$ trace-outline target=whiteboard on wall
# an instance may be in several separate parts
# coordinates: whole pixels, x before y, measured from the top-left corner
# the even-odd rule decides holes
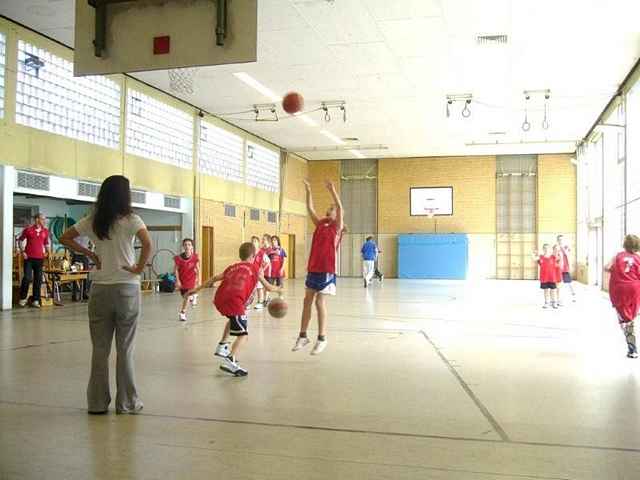
[[[428,216],[432,211],[434,215],[443,216],[448,216],[453,215],[453,187],[410,187],[410,216]]]

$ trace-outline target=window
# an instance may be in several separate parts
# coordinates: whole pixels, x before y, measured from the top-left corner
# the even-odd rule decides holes
[[[13,220],[14,228],[18,227],[22,228],[31,225],[33,219],[35,215],[39,213],[39,207],[35,206],[30,206],[14,205],[13,210]]]
[[[224,215],[230,217],[236,217],[236,207],[233,205],[225,204],[224,207]]]
[[[17,187],[22,188],[37,190],[50,191],[50,177],[47,175],[36,174],[27,172],[17,171]]]
[[[120,86],[115,82],[105,77],[98,76],[86,77],[73,77],[73,63],[23,41],[18,42],[18,66],[16,92],[16,123],[23,125],[110,148],[118,148],[120,141]]]
[[[5,76],[6,54],[6,36],[0,32],[0,118],[4,118],[4,108],[5,86]]]
[[[143,204],[147,203],[146,202],[146,193],[145,191],[137,190],[133,190],[132,188],[131,193],[131,199],[132,203]]]
[[[84,182],[80,181],[78,184],[78,196],[84,196],[93,198],[97,198],[98,192],[99,194],[100,184],[93,183],[89,182]]]
[[[244,179],[243,168],[243,139],[239,136],[225,130],[205,121],[201,121],[200,131],[199,152],[199,171],[205,174],[215,176],[236,182],[242,183]]]
[[[274,192],[278,192],[280,188],[280,157],[279,152],[261,146],[250,142],[247,142],[247,185],[269,191]]]
[[[260,210],[258,209],[250,209],[250,220],[253,221],[259,221],[260,219]]]
[[[276,212],[272,212],[270,211],[267,216],[269,217],[267,219],[268,223],[277,223],[277,216]]]
[[[142,93],[129,89],[127,95],[126,146],[127,153],[147,158],[182,168],[191,169],[193,162],[193,116],[179,109],[175,108]]]
[[[636,83],[629,92],[627,98],[627,113],[628,117],[627,132],[628,132],[627,139],[628,154],[627,163],[627,198],[629,202],[638,201],[640,198],[640,83]],[[638,228],[636,227],[629,230],[632,232]]]
[[[177,197],[165,195],[164,198],[164,206],[168,208],[179,209],[180,209],[181,205],[181,202],[180,197]]]

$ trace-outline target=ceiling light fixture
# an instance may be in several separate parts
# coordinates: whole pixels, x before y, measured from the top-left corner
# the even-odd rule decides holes
[[[373,150],[378,151],[385,150],[389,150],[389,146],[382,144],[360,144],[355,146],[351,145],[312,146],[311,147],[305,146],[295,146],[285,149],[288,151],[301,153],[310,152],[339,152],[351,150],[355,150],[359,152]]]
[[[244,83],[268,98],[273,102],[282,102],[282,97],[277,95],[271,90],[255,79],[245,72],[237,72],[233,74],[233,75]]]
[[[347,150],[356,157],[362,159],[367,157],[360,152],[360,151],[352,149]]]
[[[345,142],[343,140],[332,133],[326,130],[321,130],[320,133],[334,142],[342,146]]]

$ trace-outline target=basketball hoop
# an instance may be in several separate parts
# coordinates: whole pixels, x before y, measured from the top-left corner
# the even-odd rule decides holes
[[[183,94],[194,94],[194,81],[197,70],[196,68],[181,68],[179,69],[174,69],[168,70],[169,82],[169,87],[172,92]]]
[[[435,214],[435,209],[431,208],[425,208],[426,216],[431,219],[434,218]]]

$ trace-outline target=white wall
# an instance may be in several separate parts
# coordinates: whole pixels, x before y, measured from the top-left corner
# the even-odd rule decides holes
[[[0,305],[3,310],[11,309],[12,305],[12,281],[13,259],[13,186],[15,183],[15,168],[0,165],[0,205],[2,213],[0,217],[0,245],[2,250],[0,282]]]

